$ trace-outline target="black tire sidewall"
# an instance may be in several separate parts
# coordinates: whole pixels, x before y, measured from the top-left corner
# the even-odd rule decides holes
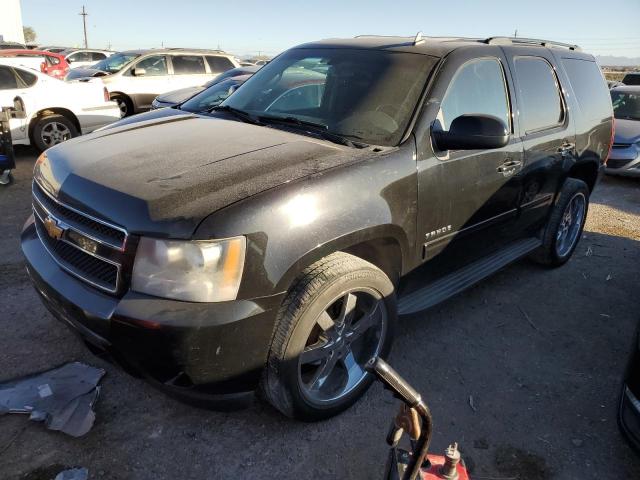
[[[386,309],[387,321],[386,330],[379,356],[384,358],[389,354],[395,330],[396,316],[396,301],[393,286],[387,277],[381,271],[366,269],[354,271],[334,279],[326,284],[313,297],[311,301],[298,317],[297,322],[288,341],[285,353],[285,358],[281,363],[279,371],[283,387],[287,388],[292,404],[295,417],[307,420],[318,420],[330,417],[344,410],[353,404],[371,384],[374,379],[370,373],[363,381],[336,404],[319,405],[309,403],[307,399],[302,392],[298,376],[298,357],[305,346],[309,335],[316,319],[327,306],[336,298],[350,290],[359,287],[372,289],[379,293],[383,300],[383,304]]]
[[[41,135],[42,131],[47,124],[51,122],[62,123],[68,128],[71,134],[71,138],[74,138],[78,136],[78,131],[76,127],[69,119],[62,115],[57,114],[53,115],[48,115],[40,118],[36,123],[33,130],[33,141],[37,149],[41,151],[44,151],[52,147],[45,144],[42,140]]]
[[[126,114],[121,117],[121,118],[125,118],[130,116],[133,115],[133,104],[131,100],[127,97],[123,95],[114,95],[113,100],[119,104],[124,103],[127,109]]]

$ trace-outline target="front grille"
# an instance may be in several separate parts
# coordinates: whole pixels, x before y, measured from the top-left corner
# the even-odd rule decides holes
[[[607,168],[611,168],[615,169],[617,168],[621,168],[628,164],[633,160],[631,159],[615,159],[609,158],[607,162]]]
[[[81,231],[86,235],[97,240],[124,251],[126,236],[125,230],[116,227],[77,211],[60,203],[52,198],[43,188],[34,181],[33,184],[33,196],[37,201],[47,212],[52,214],[60,220]]]
[[[56,262],[66,271],[97,288],[116,295],[123,288],[121,272],[127,236],[126,231],[117,226],[113,226],[61,203],[49,195],[34,181],[33,188],[33,208],[36,230],[43,245]]]

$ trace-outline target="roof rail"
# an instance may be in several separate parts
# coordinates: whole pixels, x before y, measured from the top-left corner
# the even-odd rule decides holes
[[[210,52],[227,53],[223,50],[219,49],[193,48],[177,47],[166,47],[163,49],[171,51],[183,51],[204,52]]]
[[[547,40],[539,39],[515,37],[503,37],[498,36],[494,37],[490,37],[482,41],[485,43],[496,45],[512,45],[516,44],[531,45],[537,45],[545,47],[557,47],[566,48],[570,50],[581,51],[581,49],[578,45],[559,42]]]

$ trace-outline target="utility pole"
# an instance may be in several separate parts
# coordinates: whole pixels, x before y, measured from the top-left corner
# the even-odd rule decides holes
[[[85,7],[83,4],[82,8],[82,12],[78,14],[83,17],[84,38],[84,48],[88,48],[87,36],[86,21],[86,16],[89,14],[85,12]]]
[[[518,36],[518,31],[519,30],[515,29],[514,36],[516,39]]]

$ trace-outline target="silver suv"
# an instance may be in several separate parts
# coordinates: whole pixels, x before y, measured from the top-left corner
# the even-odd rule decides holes
[[[239,65],[232,55],[218,50],[154,49],[120,52],[92,67],[107,73],[101,78],[110,93],[111,99],[118,103],[123,117],[150,109],[153,99],[160,94],[177,89],[201,85],[214,78],[221,73]],[[101,66],[102,63],[114,64]]]

